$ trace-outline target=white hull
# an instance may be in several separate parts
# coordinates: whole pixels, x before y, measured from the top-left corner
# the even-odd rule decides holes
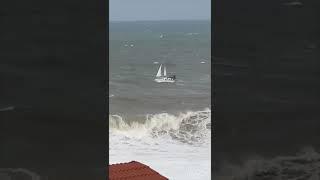
[[[174,83],[175,81],[175,80],[164,78],[157,78],[153,81],[160,83]]]

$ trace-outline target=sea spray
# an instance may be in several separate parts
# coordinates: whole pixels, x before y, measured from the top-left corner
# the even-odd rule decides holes
[[[109,162],[113,163],[128,162],[134,160],[141,162],[148,165],[170,179],[179,180],[207,180],[211,179],[211,175],[210,171],[211,163],[211,113],[211,109],[206,109],[202,111],[187,111],[174,114],[167,113],[149,114],[144,115],[143,120],[133,120],[134,118],[119,116],[121,115],[109,115],[109,122],[110,129],[109,133]]]
[[[123,119],[123,117],[119,115],[109,115],[109,124],[110,132],[124,135],[128,137],[141,138],[146,137],[157,138],[165,136],[169,136],[173,139],[186,143],[199,143],[204,142],[206,137],[210,136],[211,131],[211,113],[210,109],[206,109],[203,111],[189,111],[175,115],[167,113],[150,114],[146,114],[142,122],[140,121],[132,121]]]

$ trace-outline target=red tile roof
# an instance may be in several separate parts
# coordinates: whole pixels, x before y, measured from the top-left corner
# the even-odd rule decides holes
[[[109,165],[109,180],[167,180],[169,179],[161,175],[147,166],[141,163],[134,161],[132,161],[128,163],[124,163]]]

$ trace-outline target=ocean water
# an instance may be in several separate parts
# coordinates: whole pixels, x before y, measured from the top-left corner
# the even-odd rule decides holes
[[[150,22],[111,22],[109,38],[109,113],[109,160],[111,164],[135,160],[144,163],[168,178],[174,180],[202,180],[211,179],[211,140],[211,61],[211,41],[210,21],[164,21]],[[176,74],[177,82],[170,84],[153,82],[160,64],[166,64],[168,74]]]

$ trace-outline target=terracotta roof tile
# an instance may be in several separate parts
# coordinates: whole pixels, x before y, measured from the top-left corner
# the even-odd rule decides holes
[[[132,161],[128,163],[121,163],[117,164],[109,165],[109,180],[167,180],[169,179],[161,175],[147,166],[141,163],[134,161]]]

